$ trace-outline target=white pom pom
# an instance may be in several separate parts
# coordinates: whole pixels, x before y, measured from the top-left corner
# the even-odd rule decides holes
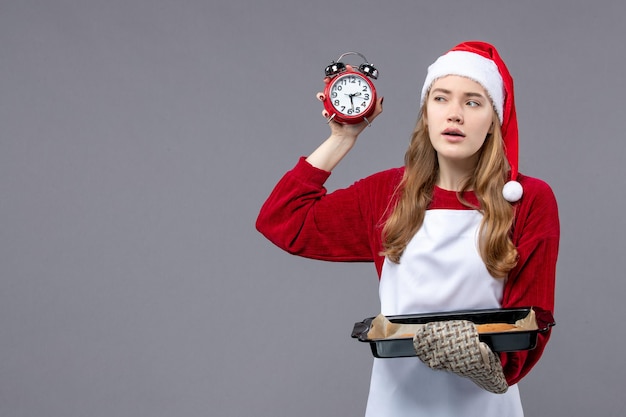
[[[523,194],[523,189],[520,183],[516,181],[509,181],[504,185],[502,193],[506,201],[513,203],[520,200]]]

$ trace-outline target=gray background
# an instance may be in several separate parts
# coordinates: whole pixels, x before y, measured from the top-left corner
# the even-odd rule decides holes
[[[418,95],[429,63],[456,43],[477,37],[497,45],[515,78],[521,142],[521,171],[550,182],[560,203],[562,242],[558,267],[557,328],[541,362],[520,385],[528,416],[624,416],[626,408],[623,392],[626,363],[623,353],[626,284],[622,267],[625,231],[623,186],[625,67],[624,47],[626,2],[621,1],[418,1],[161,0],[1,0],[0,13],[0,416],[37,416],[360,416],[364,412],[371,362],[369,348],[349,338],[353,323],[378,312],[377,277],[371,264],[331,264],[292,257],[275,248],[253,229],[258,209],[281,174],[328,135],[315,94],[321,87],[322,69],[344,51],[359,50],[382,71],[376,87],[385,98],[385,111],[333,174],[328,188],[342,187],[367,174],[400,164],[417,114]]]

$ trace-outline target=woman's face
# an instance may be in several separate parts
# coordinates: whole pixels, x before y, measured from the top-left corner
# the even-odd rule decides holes
[[[440,164],[461,164],[466,167],[474,167],[478,160],[480,150],[492,126],[493,106],[484,88],[479,83],[464,77],[451,75],[436,80],[431,87],[427,100],[426,119],[430,140],[437,153]]]

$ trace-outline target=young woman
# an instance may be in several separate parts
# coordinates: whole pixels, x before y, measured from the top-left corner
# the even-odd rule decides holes
[[[559,222],[555,196],[544,181],[517,173],[518,156],[517,127],[512,76],[494,47],[486,43],[474,41],[459,44],[429,67],[421,95],[421,109],[403,167],[380,172],[329,194],[323,185],[332,170],[350,150],[367,124],[343,125],[330,121],[331,135],[308,158],[303,158],[280,180],[260,211],[256,226],[271,242],[291,253],[310,258],[335,261],[374,261],[380,281],[381,313],[387,316],[457,310],[535,306],[553,312],[555,275],[559,238]],[[534,350],[496,354],[480,341],[472,323],[460,321],[433,323],[414,336],[417,358],[374,359],[366,416],[523,416],[517,382],[525,376],[540,358],[550,334],[541,334]],[[374,117],[382,113],[381,97]]]

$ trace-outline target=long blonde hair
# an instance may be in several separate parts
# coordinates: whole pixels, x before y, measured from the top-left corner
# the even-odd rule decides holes
[[[461,189],[458,193],[459,199],[463,204],[478,210],[483,214],[479,237],[479,252],[489,272],[493,277],[504,278],[517,262],[517,251],[510,238],[510,233],[514,218],[514,208],[502,197],[502,189],[506,181],[509,167],[504,151],[500,122],[494,110],[493,115],[493,130],[488,135],[480,151],[479,159],[472,175],[465,180]],[[396,191],[397,201],[383,227],[383,254],[396,263],[400,263],[400,258],[409,242],[422,225],[427,207],[431,201],[439,170],[437,155],[430,141],[427,123],[424,117],[427,108],[425,103],[422,109],[408,149],[405,155],[405,170],[404,175]],[[480,207],[474,207],[462,198],[463,192],[473,190],[478,198]]]

